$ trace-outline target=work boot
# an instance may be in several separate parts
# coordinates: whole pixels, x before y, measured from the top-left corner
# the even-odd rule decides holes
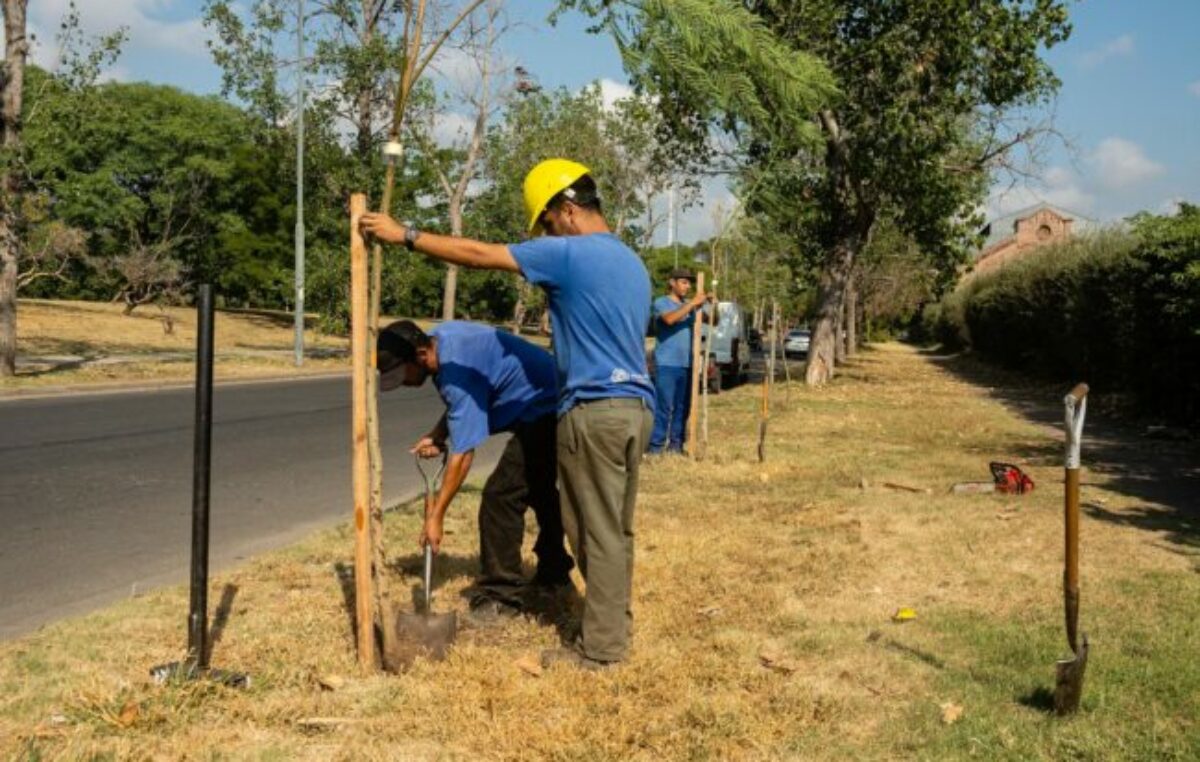
[[[470,624],[478,628],[487,628],[494,627],[519,618],[523,613],[521,608],[492,598],[483,597],[472,602],[466,618]]]
[[[549,668],[556,664],[561,664],[588,671],[597,672],[606,671],[615,667],[620,662],[609,662],[590,659],[574,647],[561,647],[560,648],[541,651],[541,664],[543,668]]]

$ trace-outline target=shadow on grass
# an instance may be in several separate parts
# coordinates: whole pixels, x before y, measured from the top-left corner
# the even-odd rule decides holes
[[[563,646],[571,646],[578,639],[583,613],[584,599],[574,584],[551,588],[530,585],[525,592],[523,605],[525,612],[541,624],[554,626],[558,639]]]
[[[239,590],[237,585],[230,583],[224,586],[220,601],[215,611],[210,627],[206,645],[206,650],[204,663],[208,664],[212,662],[212,657],[216,644],[220,641],[227,626],[232,613],[233,603]]]
[[[1017,697],[1017,702],[1022,705],[1035,710],[1048,714],[1053,714],[1054,710],[1054,691],[1044,686],[1037,686],[1027,693]]]
[[[432,584],[434,593],[450,579],[462,576],[473,578],[478,574],[480,563],[478,554],[466,556],[454,555],[443,552],[435,555]],[[414,607],[423,609],[423,575],[424,553],[414,553],[409,555],[396,558],[388,563],[388,568],[391,573],[400,573],[415,578],[416,582],[411,587],[411,602]]]
[[[886,638],[879,642],[885,648],[940,670],[946,670],[947,666],[945,662],[937,656],[929,652],[900,642],[891,638]]]
[[[1113,511],[1091,502],[1084,508],[1091,519],[1162,534],[1170,543],[1200,550],[1200,445],[1193,441],[1168,441],[1147,438],[1145,424],[1117,418],[1109,412],[1109,401],[1101,394],[1093,394],[1088,408],[1081,457],[1086,470],[1108,477],[1102,480],[1104,489],[1143,501],[1143,505]],[[1064,426],[1062,399],[1071,384],[1056,384],[1037,381],[1005,369],[989,365],[978,358],[960,354],[947,355],[923,350],[922,354],[959,379],[983,390],[988,396],[1030,421],[1055,430],[1060,443]],[[1062,444],[1055,443],[1016,445],[1010,455],[1048,466],[1062,460]]]
[[[353,642],[357,642],[358,635],[356,609],[355,575],[353,565],[339,561],[334,563],[334,570],[343,596],[344,608],[347,618],[348,627]]]

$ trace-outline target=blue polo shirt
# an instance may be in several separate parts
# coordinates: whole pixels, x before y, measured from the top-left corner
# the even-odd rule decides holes
[[[651,288],[649,276],[640,258],[613,234],[602,233],[579,236],[543,237],[508,246],[527,282],[544,288],[548,298],[559,384],[559,416],[585,400],[609,398],[642,398],[653,408],[655,397],[645,360],[644,339],[650,316]]]
[[[437,340],[438,373],[433,376],[434,383],[446,405],[451,453],[458,454],[473,450],[493,434],[509,430],[522,422],[529,422],[555,411],[557,392],[554,363],[549,353],[517,337],[489,326],[458,321],[447,321],[430,330],[429,335]]]
[[[682,320],[670,325],[663,320],[664,316],[681,308],[684,303],[677,301],[670,296],[664,295],[655,300],[653,307],[655,334],[656,338],[655,361],[658,367],[688,368],[692,365],[691,350],[692,338],[691,329],[695,322],[695,311],[691,312]]]

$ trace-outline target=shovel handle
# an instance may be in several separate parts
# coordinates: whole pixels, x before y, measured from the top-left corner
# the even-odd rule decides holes
[[[1087,383],[1079,383],[1064,398],[1066,418],[1066,438],[1064,514],[1064,591],[1065,614],[1068,643],[1073,652],[1077,652],[1078,639],[1079,577],[1080,484],[1080,451],[1084,418],[1086,414],[1086,399],[1089,389]]]
[[[432,544],[426,543],[424,547],[423,579],[424,601],[425,613],[431,612],[432,585],[433,553]]]

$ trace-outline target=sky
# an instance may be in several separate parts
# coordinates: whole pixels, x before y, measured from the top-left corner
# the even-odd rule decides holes
[[[1074,32],[1068,41],[1047,52],[1046,58],[1063,82],[1053,111],[1055,128],[1065,137],[1048,148],[1036,177],[1013,186],[1008,179],[997,183],[986,204],[992,217],[1045,200],[1099,222],[1113,222],[1140,210],[1169,213],[1179,201],[1200,202],[1200,48],[1196,44],[1196,30],[1200,29],[1200,0],[1085,0],[1070,6]],[[95,34],[126,26],[130,39],[108,77],[123,81],[148,81],[172,85],[204,95],[219,92],[220,74],[205,45],[208,34],[200,19],[202,0],[75,0],[86,30]],[[585,18],[569,13],[553,28],[545,20],[554,4],[548,0],[513,0],[507,4],[515,25],[501,44],[509,58],[529,69],[543,86],[576,89],[598,80],[610,98],[629,93],[617,49],[607,37],[587,34]],[[720,209],[729,209],[734,200],[722,181],[706,182],[698,203],[679,214],[677,239],[686,244],[712,235]],[[52,67],[55,59],[54,35],[70,0],[35,0],[29,7],[29,24],[35,37],[34,61]],[[666,243],[665,225],[656,242]]]

